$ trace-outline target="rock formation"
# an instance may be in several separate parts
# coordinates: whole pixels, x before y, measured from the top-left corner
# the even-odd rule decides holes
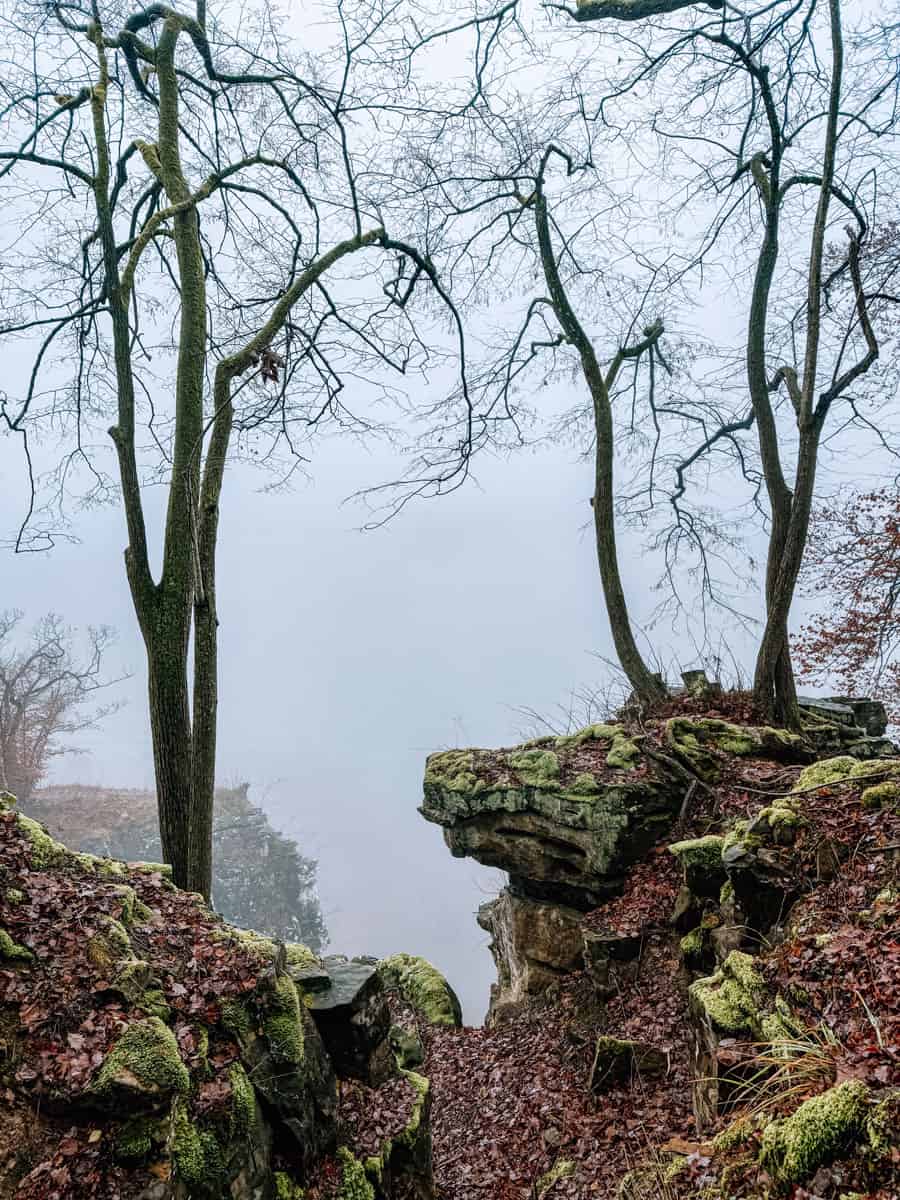
[[[696,789],[709,789],[733,758],[756,758],[789,764],[812,764],[820,754],[839,748],[848,771],[864,772],[894,748],[884,736],[884,710],[868,701],[807,701],[808,724],[802,735],[775,728],[737,725],[711,717],[675,716],[641,732],[620,724],[592,725],[572,735],[538,738],[513,748],[452,750],[431,755],[426,762],[422,816],[441,826],[450,852],[508,872],[510,882],[497,899],[481,906],[477,921],[489,933],[498,976],[491,998],[491,1021],[584,962],[602,994],[623,986],[637,952],[626,937],[581,929],[581,916],[620,891],[627,869],[672,832]],[[696,963],[710,962],[716,946],[727,954],[736,939],[714,926],[702,925],[705,904],[718,898],[726,881],[753,934],[764,936],[799,895],[789,864],[792,832],[800,819],[787,803],[761,810],[750,826],[671,845],[684,871],[685,884],[675,921],[691,939],[686,949]],[[702,681],[689,677],[695,692]]]
[[[389,988],[399,986],[449,1024],[459,1020],[458,1002],[437,971],[422,960],[403,955],[379,965],[373,960],[319,959],[303,945],[286,945],[227,924],[195,896],[175,889],[164,866],[123,862],[70,851],[6,797],[0,799],[0,1079],[7,1111],[0,1147],[0,1193],[22,1200],[81,1200],[88,1196],[140,1200],[296,1200],[307,1189],[321,1200],[432,1200],[430,1085],[426,1077],[397,1064],[390,1039]],[[18,1140],[10,1132],[23,1127],[30,1135]]]

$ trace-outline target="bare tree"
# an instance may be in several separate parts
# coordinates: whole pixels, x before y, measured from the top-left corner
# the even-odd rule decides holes
[[[750,236],[757,240],[746,280],[745,386],[749,404],[709,431],[677,470],[676,512],[691,465],[722,447],[737,448],[741,433],[756,426],[762,482],[768,499],[769,545],[765,587],[767,616],[756,662],[754,693],[760,710],[795,726],[799,718],[788,637],[788,619],[807,538],[823,435],[829,420],[873,426],[872,415],[860,412],[860,384],[879,358],[878,324],[887,303],[875,256],[868,256],[880,192],[891,191],[892,164],[879,145],[896,127],[898,76],[896,32],[881,15],[846,18],[840,0],[778,0],[765,4],[730,5],[710,17],[698,3],[669,23],[655,20],[636,37],[615,35],[626,65],[598,101],[595,118],[616,129],[620,147],[646,122],[649,107],[665,170],[680,190],[680,216],[703,230],[694,251],[686,256],[685,273],[711,268],[724,242],[732,259]],[[677,2],[617,4],[600,1],[566,11],[583,21],[658,15],[686,7]],[[638,101],[634,115],[624,114],[626,100]],[[744,289],[744,277],[732,268],[736,284]]]
[[[79,656],[74,632],[52,613],[44,617],[24,640],[18,636],[24,616],[20,611],[0,613],[0,787],[25,803],[45,775],[53,758],[76,751],[70,738],[95,727],[117,707],[113,704],[90,707],[97,692],[111,685],[102,672],[102,660],[113,636],[108,628],[89,629],[86,654]]]
[[[449,303],[428,257],[390,234],[358,180],[355,145],[373,137],[372,111],[384,118],[401,63],[358,81],[356,63],[369,63],[389,11],[376,0],[347,15],[339,4],[335,54],[301,62],[267,8],[218,22],[199,0],[193,13],[162,3],[129,10],[88,0],[40,9],[10,0],[2,32],[16,59],[4,64],[0,176],[29,233],[7,264],[5,338],[24,340],[35,356],[18,401],[3,404],[3,420],[32,456],[35,437],[52,422],[64,422],[75,447],[54,478],[60,501],[80,471],[93,499],[120,496],[127,529],[126,572],[147,655],[150,717],[163,852],[179,885],[209,895],[218,694],[216,556],[222,486],[230,451],[246,451],[291,471],[313,432],[328,421],[355,432],[370,432],[378,422],[357,411],[390,398],[390,388],[371,377],[412,374],[433,357],[413,321],[424,288]],[[109,478],[89,432],[112,411],[116,480]],[[166,508],[157,556],[145,484],[165,486]],[[18,545],[27,548],[32,523],[25,522]]]

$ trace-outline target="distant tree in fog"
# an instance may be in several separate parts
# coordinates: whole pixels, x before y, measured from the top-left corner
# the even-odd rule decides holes
[[[214,906],[228,921],[286,941],[301,941],[318,953],[324,948],[328,935],[317,892],[317,861],[303,854],[296,842],[272,827],[264,811],[249,800],[247,784],[236,787],[216,789],[214,803],[212,897]],[[156,799],[152,791],[101,788],[72,785],[40,788],[26,806],[27,813],[46,824],[53,834],[75,849],[129,861],[160,861],[161,851]]]
[[[75,751],[70,737],[95,726],[115,708],[114,704],[90,707],[95,693],[109,685],[102,673],[102,657],[113,636],[108,628],[89,629],[85,654],[79,654],[74,633],[56,614],[47,614],[26,637],[19,637],[24,616],[19,610],[0,614],[0,786],[24,802],[46,774],[52,758]]]

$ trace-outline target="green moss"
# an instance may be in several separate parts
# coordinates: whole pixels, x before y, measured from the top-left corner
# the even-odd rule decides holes
[[[425,1077],[413,1071],[404,1070],[400,1073],[416,1089],[416,1097],[410,1119],[400,1137],[401,1144],[412,1145],[417,1137],[430,1092],[430,1081]]]
[[[365,1167],[353,1155],[347,1148],[342,1146],[338,1148],[337,1157],[341,1165],[342,1177],[339,1194],[339,1200],[374,1200],[375,1196],[374,1190],[366,1175]]]
[[[451,750],[430,755],[426,761],[425,786],[436,786],[442,789],[469,795],[484,788],[484,781],[479,780],[474,772],[474,753],[470,750]]]
[[[125,864],[107,857],[100,857],[86,853],[71,853],[71,858],[87,873],[94,874],[103,879],[121,879],[127,876]]]
[[[166,1000],[164,992],[158,988],[146,988],[136,1005],[149,1014],[158,1018],[164,1022],[168,1022],[171,1018],[171,1009]]]
[[[0,959],[13,962],[34,962],[34,954],[26,947],[14,941],[7,931],[0,927]]]
[[[624,770],[634,769],[641,757],[639,745],[633,740],[622,735],[618,735],[614,740],[611,748],[606,757],[606,762],[609,767]]]
[[[114,1157],[126,1161],[134,1161],[146,1158],[152,1152],[154,1145],[159,1138],[159,1122],[157,1118],[137,1117],[124,1124],[115,1135],[113,1146]]]
[[[539,1178],[535,1186],[536,1194],[539,1200],[559,1181],[573,1176],[576,1169],[575,1163],[571,1160],[559,1159],[553,1168]]]
[[[843,1154],[863,1133],[867,1114],[867,1089],[860,1080],[850,1080],[804,1102],[790,1117],[771,1122],[763,1132],[760,1153],[761,1164],[778,1180],[785,1183],[801,1183],[821,1167]]]
[[[748,847],[758,846],[762,845],[762,840],[758,835],[749,833],[749,822],[745,820],[738,820],[726,834],[722,846],[722,856],[726,854],[729,849],[738,844]]]
[[[578,773],[572,783],[567,786],[567,793],[578,797],[593,796],[599,794],[601,787],[600,782],[591,773]]]
[[[128,885],[121,885],[114,889],[115,893],[121,897],[122,905],[121,921],[127,928],[136,923],[144,923],[153,919],[153,911],[139,899],[134,889]]]
[[[266,1009],[263,1021],[263,1029],[272,1051],[283,1060],[297,1066],[304,1060],[304,1031],[297,989],[288,975],[282,974],[277,979],[273,991],[266,999]]]
[[[295,1182],[284,1172],[279,1171],[274,1174],[275,1190],[275,1200],[305,1200],[305,1189]]]
[[[305,969],[319,967],[321,964],[319,959],[310,948],[300,943],[286,943],[285,948],[287,966],[297,969]]]
[[[254,1030],[255,1024],[247,1005],[237,1000],[227,1000],[222,1003],[220,1008],[221,1016],[220,1022],[224,1030],[238,1041],[245,1041]]]
[[[851,777],[862,779],[871,776],[883,777],[886,775],[891,777],[900,776],[900,758],[892,757],[870,760],[854,760],[854,765],[850,772]]]
[[[554,743],[557,749],[568,749],[582,745],[589,741],[595,740],[612,741],[619,737],[624,736],[620,726],[600,723],[587,726],[574,733],[557,737]]]
[[[861,796],[861,801],[864,807],[871,808],[883,808],[892,806],[900,803],[900,783],[893,781],[884,781],[864,789]]]
[[[866,1134],[871,1151],[878,1157],[890,1155],[900,1146],[900,1091],[893,1091],[883,1100],[873,1107],[866,1119]]]
[[[16,797],[7,791],[3,790],[0,790],[0,811],[6,811],[13,808],[16,804]]]
[[[145,1091],[154,1092],[185,1094],[189,1091],[190,1083],[188,1073],[180,1057],[174,1034],[159,1018],[151,1017],[128,1026],[107,1055],[96,1078],[88,1090],[99,1097],[108,1097],[124,1084],[129,1086],[132,1079]]]
[[[720,870],[722,865],[722,851],[725,841],[724,837],[716,835],[708,835],[701,838],[686,840],[669,845],[668,849],[679,861],[686,871],[690,868],[705,870]]]
[[[458,999],[444,977],[433,965],[422,958],[401,953],[382,960],[378,965],[378,972],[387,991],[394,991],[432,1024],[459,1027],[462,1022],[461,1011]]]
[[[36,821],[18,812],[16,818],[17,827],[30,844],[32,866],[38,869],[43,869],[63,865],[68,861],[72,861],[74,857],[65,846],[58,842]]]
[[[143,874],[159,874],[167,879],[171,879],[172,873],[172,864],[148,862],[135,862],[129,864],[130,870]]]
[[[680,940],[680,948],[683,959],[696,959],[702,956],[705,946],[704,929],[699,926],[692,930]]]
[[[206,1158],[204,1145],[199,1130],[190,1118],[186,1104],[182,1101],[177,1101],[173,1109],[171,1141],[171,1151],[177,1177],[183,1180],[191,1188],[198,1188],[203,1185],[206,1172]]]
[[[229,1080],[232,1090],[230,1129],[231,1136],[245,1137],[256,1123],[257,1109],[255,1091],[241,1063],[234,1063],[229,1071]]]
[[[792,790],[796,792],[803,791],[809,788],[824,786],[848,778],[859,761],[849,756],[839,756],[814,763],[804,769],[800,774]]]
[[[23,903],[25,899],[25,893],[18,888],[12,887],[6,890],[4,898],[7,903],[11,905],[17,905]]]
[[[729,879],[722,886],[719,897],[719,903],[725,905],[733,902],[735,898],[735,894],[733,885]]]
[[[278,956],[279,948],[274,940],[253,930],[244,929],[234,926],[227,926],[222,929],[214,931],[212,935],[214,940],[220,940],[235,944],[248,951],[256,953],[273,962]]]
[[[691,998],[706,1015],[712,1025],[722,1032],[735,1035],[759,1030],[761,1025],[760,1005],[765,992],[764,983],[756,971],[751,957],[739,951],[731,951],[720,970],[710,977],[698,980],[690,988]]]
[[[535,748],[512,753],[507,756],[507,764],[517,773],[524,784],[536,788],[553,790],[558,789],[560,769],[559,758],[554,751]]]
[[[194,1028],[197,1036],[197,1045],[196,1056],[199,1062],[200,1073],[207,1076],[210,1072],[208,1056],[209,1052],[209,1031],[205,1025],[200,1025]]]
[[[713,1140],[713,1147],[716,1153],[726,1153],[746,1143],[752,1136],[754,1132],[753,1122],[747,1119],[738,1119],[721,1131]]]
[[[104,972],[109,972],[114,965],[131,956],[131,943],[127,931],[120,922],[112,918],[105,918],[101,927],[87,941],[87,954],[90,961]]]

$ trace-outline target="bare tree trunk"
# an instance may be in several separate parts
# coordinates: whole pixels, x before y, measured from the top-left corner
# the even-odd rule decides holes
[[[583,374],[592,399],[595,440],[595,476],[592,502],[597,556],[606,609],[617,657],[636,697],[648,705],[664,697],[667,691],[661,678],[647,668],[634,637],[619,568],[615,525],[614,458],[613,416],[608,383],[591,342],[573,310],[560,275],[553,247],[546,201],[543,188],[545,170],[552,150],[548,150],[542,159],[533,199],[541,261],[555,315],[566,338],[579,352]],[[621,352],[616,356],[611,378],[618,369],[624,356]]]

